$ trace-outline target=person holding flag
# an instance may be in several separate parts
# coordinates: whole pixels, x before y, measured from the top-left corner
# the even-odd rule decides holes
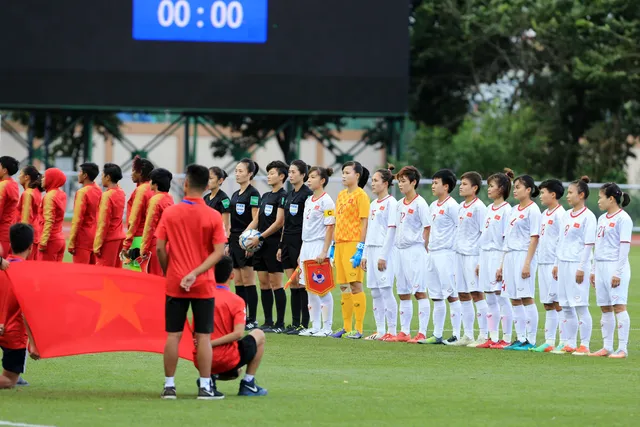
[[[171,184],[172,175],[168,170],[161,168],[156,168],[151,173],[151,188],[154,193],[153,197],[150,199],[140,249],[132,249],[133,253],[133,259],[140,259],[139,263],[142,272],[156,275],[163,276],[163,273],[157,258],[155,231],[165,209],[175,204],[173,198],[169,192]]]
[[[19,198],[19,188],[17,183],[13,180],[12,176],[16,174],[19,168],[19,163],[15,158],[8,156],[2,156],[0,159],[0,256],[7,256],[10,252],[9,229],[14,222]]]
[[[99,167],[94,163],[83,163],[80,167],[80,172],[78,175],[78,182],[83,185],[76,193],[74,204],[74,210],[67,251],[73,256],[73,262],[83,264],[96,264],[95,255],[93,252],[93,244],[95,239],[98,208],[102,194],[101,188],[94,182],[99,173]]]
[[[140,271],[140,266],[130,252],[130,250],[139,249],[141,244],[149,200],[150,200],[154,193],[151,189],[150,180],[150,175],[154,168],[153,164],[148,159],[142,159],[136,155],[133,160],[132,167],[132,181],[137,185],[128,200],[127,205],[126,224],[127,230],[120,257],[125,264],[126,268],[136,271]]]
[[[118,165],[111,163],[106,163],[103,168],[102,179],[102,185],[106,190],[102,195],[98,210],[97,230],[93,245],[93,251],[96,257],[96,264],[99,265],[121,268],[121,261],[118,255],[121,251],[124,237],[122,222],[124,212],[125,194],[123,190],[119,187],[118,183],[122,178],[122,172]]]
[[[39,244],[39,260],[47,261],[62,262],[64,257],[65,247],[65,238],[62,231],[62,227],[66,210],[67,198],[66,192],[62,188],[66,182],[66,177],[60,169],[56,168],[50,168],[45,171],[43,183],[46,193],[42,200],[40,211],[40,216],[43,221],[43,226]]]

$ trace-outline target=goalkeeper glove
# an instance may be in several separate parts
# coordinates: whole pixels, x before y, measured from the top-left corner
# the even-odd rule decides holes
[[[364,243],[360,242],[359,242],[357,246],[357,248],[356,252],[352,257],[350,260],[351,263],[353,268],[357,268],[361,263],[361,261],[363,257]]]

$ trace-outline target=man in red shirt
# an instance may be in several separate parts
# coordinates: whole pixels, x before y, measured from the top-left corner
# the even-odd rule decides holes
[[[210,344],[210,338],[213,328],[215,282],[213,268],[223,255],[226,238],[221,214],[207,206],[202,196],[208,184],[209,172],[206,167],[199,165],[189,165],[186,170],[184,188],[185,198],[178,204],[165,209],[156,231],[157,244],[156,248],[160,265],[166,276],[165,328],[168,334],[164,352],[165,386],[161,397],[165,399],[176,399],[176,391],[174,377],[177,366],[179,345],[189,308],[191,306],[194,322],[194,330],[198,344],[197,358],[199,365],[200,377],[198,399],[205,400],[220,399],[225,396],[213,390],[210,379],[212,351]]]
[[[212,374],[213,386],[216,390],[215,380],[227,381],[236,379],[239,375],[241,367],[247,366],[245,377],[241,380],[238,395],[243,396],[267,396],[267,390],[256,385],[255,376],[264,353],[265,335],[261,329],[254,329],[248,335],[244,336],[244,331],[246,320],[246,308],[244,300],[229,290],[229,283],[233,278],[233,263],[231,257],[225,256],[215,266],[216,291],[215,295],[214,332],[212,336],[211,345],[213,349]],[[194,357],[194,364],[198,367],[196,358]],[[197,345],[194,349],[194,356],[197,352]]]
[[[163,273],[157,258],[155,231],[165,209],[175,204],[172,196],[169,192],[171,186],[172,174],[168,170],[161,168],[156,168],[151,173],[151,188],[154,193],[148,204],[146,220],[145,221],[141,245],[139,249],[135,248],[129,251],[129,259],[138,260],[142,272],[156,275],[163,276]]]
[[[96,257],[96,264],[99,265],[120,268],[122,265],[119,255],[122,248],[124,238],[123,223],[124,207],[126,197],[124,191],[119,187],[118,183],[122,178],[122,172],[118,165],[111,163],[106,163],[103,168],[102,181],[102,185],[107,190],[102,194],[98,210],[97,228],[95,238],[93,244],[93,251]]]
[[[93,246],[95,238],[98,208],[102,194],[102,189],[94,182],[99,173],[99,167],[94,163],[85,163],[80,166],[80,172],[78,176],[78,182],[84,186],[76,192],[74,204],[74,210],[67,251],[73,255],[73,262],[83,264],[95,264],[96,260],[93,251]]]
[[[7,256],[10,252],[9,230],[10,226],[14,223],[19,199],[19,190],[18,183],[11,177],[18,172],[19,167],[19,163],[15,158],[8,156],[2,156],[0,159],[0,256]]]
[[[27,352],[27,345],[32,358],[37,360],[39,355],[26,320],[23,315],[6,273],[1,273],[0,278],[0,348],[3,354],[2,361],[3,372],[0,378],[0,389],[12,388],[17,385],[21,375],[25,371]],[[10,242],[13,255],[7,258],[8,263],[24,261],[28,258],[33,247],[34,231],[30,225],[19,223],[10,227]]]

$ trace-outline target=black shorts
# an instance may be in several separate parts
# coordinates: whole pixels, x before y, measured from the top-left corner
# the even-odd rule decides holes
[[[281,254],[282,264],[284,269],[295,269],[298,265],[298,259],[300,254],[302,243],[301,236],[285,235],[284,234],[281,248],[282,248]]]
[[[257,353],[257,345],[256,341],[254,337],[250,335],[247,335],[238,342],[238,348],[240,356],[240,360],[237,366],[233,369],[224,373],[219,374],[220,377],[230,377],[232,378],[237,377],[237,371],[244,366],[248,365],[255,357]]]
[[[238,269],[252,266],[252,257],[248,258],[245,255],[246,251],[240,247],[239,240],[240,235],[231,233],[229,237],[229,253],[232,260],[234,269]]]
[[[26,363],[27,357],[27,348],[19,349],[9,349],[4,347],[0,347],[3,351],[2,364],[3,369],[12,373],[21,374],[25,372]]]
[[[283,272],[283,264],[277,260],[277,254],[279,243],[279,239],[266,239],[259,250],[253,254],[253,266],[255,271],[273,273],[279,273]]]
[[[183,332],[189,306],[192,310],[194,323],[194,332],[201,334],[209,334],[213,332],[214,328],[214,298],[203,299],[189,298],[179,298],[166,296],[165,309],[165,330],[169,333]]]

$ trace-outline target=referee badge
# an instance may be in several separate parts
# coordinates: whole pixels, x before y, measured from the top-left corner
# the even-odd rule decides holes
[[[298,213],[298,205],[296,204],[291,204],[289,208],[290,213],[293,217],[294,216]]]
[[[273,205],[271,205],[267,204],[265,207],[265,214],[266,216],[270,216],[272,214],[273,210]]]
[[[237,204],[236,205],[236,211],[238,215],[240,215],[244,214],[245,210],[245,204],[241,204],[239,203]]]

